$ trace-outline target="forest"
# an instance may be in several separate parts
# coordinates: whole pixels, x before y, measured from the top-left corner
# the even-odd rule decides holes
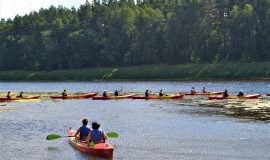
[[[270,60],[270,0],[136,0],[94,0],[87,1],[78,8],[67,8],[60,6],[52,6],[46,9],[42,8],[38,11],[34,11],[24,16],[17,15],[14,19],[1,19],[0,24],[0,70],[4,71],[9,70],[48,71],[67,69],[77,69],[103,67],[123,67],[147,65],[163,65],[210,64],[228,62],[239,63],[265,62]]]

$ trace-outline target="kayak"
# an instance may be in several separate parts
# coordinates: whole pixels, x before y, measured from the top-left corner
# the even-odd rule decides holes
[[[86,154],[91,154],[89,155],[97,156],[103,158],[112,158],[113,156],[113,146],[109,144],[105,143],[103,143],[95,144],[93,147],[86,143],[84,143],[78,140],[77,138],[73,137],[69,137],[69,141],[72,146],[77,149]],[[69,128],[68,132],[68,136],[72,136],[77,132]]]
[[[183,94],[179,94],[177,95],[163,96],[153,96],[151,95],[147,97],[145,96],[135,95],[137,96],[132,96],[132,99],[181,99],[185,96]]]
[[[80,95],[68,96],[50,96],[51,99],[78,99],[89,98],[97,95],[99,93],[89,93],[87,94]]]
[[[211,100],[217,100],[232,99],[256,99],[260,97],[262,95],[258,94],[252,94],[254,95],[249,95],[239,96],[235,96],[223,97],[222,95],[216,96],[210,96],[208,97],[210,101]]]
[[[183,94],[191,96],[202,95],[219,95],[224,93],[224,91],[219,91],[215,92],[209,92],[203,93],[203,92],[189,93],[185,93]]]
[[[10,101],[23,100],[27,100],[38,99],[41,97],[39,96],[32,96],[28,97],[23,97],[17,98],[19,97],[15,98],[0,98],[0,101],[3,101],[1,102],[6,101]]]
[[[91,98],[94,100],[106,100],[119,99],[123,99],[130,98],[135,95],[125,95],[123,96],[110,96],[106,97],[102,96],[95,96]]]

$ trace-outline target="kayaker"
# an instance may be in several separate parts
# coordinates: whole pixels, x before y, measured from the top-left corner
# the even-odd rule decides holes
[[[160,98],[161,97],[164,96],[163,90],[161,89],[159,93]]]
[[[205,88],[207,87],[203,87],[203,91],[202,89],[203,93],[208,93],[207,89]]]
[[[95,144],[100,143],[105,143],[105,140],[109,138],[108,137],[105,132],[101,129],[100,128],[100,124],[97,122],[93,122],[92,125],[92,129],[89,133],[86,140],[88,143],[88,141],[90,142],[94,142]]]
[[[117,91],[119,90],[115,90],[114,95],[115,96],[119,96],[119,93],[122,92],[122,88],[121,90]]]
[[[18,94],[20,95],[16,97],[18,98],[23,98],[23,93],[22,91]]]
[[[88,122],[88,119],[83,119],[82,121],[82,125],[77,131],[74,136],[75,137],[79,134],[80,135],[80,139],[81,141],[85,141],[87,139],[88,135],[89,134],[91,129],[87,126]]]
[[[195,88],[193,87],[192,86],[191,93],[191,94],[195,94],[196,92]]]
[[[223,94],[223,97],[229,97],[228,90],[226,88]]]
[[[108,97],[107,92],[107,90],[104,90],[103,95],[103,97]]]
[[[240,91],[237,96],[240,97],[244,96],[244,93],[241,91]]]
[[[116,90],[115,89],[114,96],[119,96],[119,92],[120,91]]]
[[[10,93],[12,92],[8,91],[7,95],[7,99],[10,99],[11,98]]]
[[[148,97],[149,96],[151,91],[149,91],[148,88],[145,92],[145,97]]]
[[[67,96],[67,91],[65,89],[62,93],[63,98],[64,97]]]

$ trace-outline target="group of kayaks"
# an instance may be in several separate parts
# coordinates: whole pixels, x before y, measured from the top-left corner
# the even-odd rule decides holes
[[[222,91],[218,91],[220,92],[209,92],[205,93],[201,92],[192,93],[179,93],[172,95],[167,95],[161,96],[151,95],[147,96],[139,95],[135,95],[129,94],[131,95],[115,96],[98,96],[97,97],[98,93],[90,93],[81,95],[71,96],[50,96],[50,98],[55,99],[74,99],[91,98],[94,100],[100,100],[121,99],[129,98],[136,99],[181,99],[185,96],[208,96],[209,100],[214,100],[235,99],[255,99],[260,97],[261,95],[260,94],[246,95],[240,96],[242,97],[236,96],[230,96],[224,97],[224,92]],[[106,143],[102,143],[94,144],[94,146],[89,145],[88,143],[82,142],[75,137],[74,138],[74,134],[77,132],[70,128],[68,131],[69,141],[72,146],[83,153],[108,159],[112,158],[114,149],[113,145]],[[38,97],[32,97],[35,98],[40,98]]]
[[[217,92],[209,92],[205,93],[201,92],[195,93],[188,93],[184,95],[195,96],[200,96],[204,95],[209,97],[207,98],[210,100],[218,100],[233,99],[256,99],[262,96],[260,95],[262,94],[246,94],[242,96],[225,96],[223,95],[224,91],[221,91]],[[270,96],[270,94],[268,95],[266,96]]]
[[[182,99],[184,96],[184,94],[165,95],[163,96],[151,95],[147,96],[132,94],[127,95],[111,96],[97,96],[97,93],[96,95],[89,97],[86,98],[92,98],[94,100],[104,100],[121,99]],[[71,99],[69,98],[61,98],[64,99]],[[69,97],[68,95],[67,97]]]
[[[151,95],[147,96],[135,94],[122,95],[116,96],[98,96],[98,92],[84,94],[78,95],[57,96],[50,96],[51,99],[56,99],[54,100],[61,99],[65,100],[68,99],[82,99],[91,98],[94,100],[104,100],[123,99],[146,99],[144,100],[158,99],[162,100],[163,99],[183,99],[184,96],[208,96],[209,101],[210,100],[216,100],[235,99],[256,99],[262,96],[260,95],[262,94],[248,94],[241,96],[223,96],[224,91],[220,91],[216,92],[209,92],[205,93],[201,92],[192,93],[182,92],[176,94],[160,96],[156,95]],[[13,98],[8,98],[4,97],[0,98],[0,102],[16,101],[21,100],[30,100],[39,99],[42,97],[40,96],[30,96],[28,97],[23,97],[17,98],[19,97]],[[270,93],[266,95],[270,97]]]

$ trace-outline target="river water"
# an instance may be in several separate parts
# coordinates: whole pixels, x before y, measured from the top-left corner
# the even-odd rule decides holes
[[[100,159],[89,155],[85,155],[74,149],[70,146],[67,139],[63,138],[52,141],[46,141],[45,139],[48,134],[54,133],[66,135],[68,127],[77,129],[81,124],[81,119],[85,117],[92,121],[94,120],[100,122],[101,128],[107,131],[115,131],[119,133],[120,137],[116,139],[109,139],[107,143],[114,144],[114,159],[118,160],[135,159],[140,159],[159,160],[168,159],[172,160],[179,159],[195,160],[199,159],[206,160],[270,160],[270,122],[236,117],[226,116],[223,112],[224,108],[206,107],[192,105],[188,105],[181,100],[173,101],[147,100],[133,100],[129,99],[123,100],[95,101],[90,99],[74,100],[61,100],[53,101],[45,97],[44,100],[31,102],[20,102],[0,103],[0,141],[0,159],[7,160],[28,160],[32,159],[47,160],[61,159],[70,160],[79,159],[83,160],[94,159]],[[157,91],[162,88],[163,90],[171,92],[182,91],[189,91],[192,86],[199,89],[205,86],[211,91],[218,91],[228,89],[230,93],[235,94],[240,90],[250,93],[258,93],[265,94],[270,91],[270,85],[266,82],[65,82],[61,83],[43,82],[34,83],[12,82],[0,82],[0,92],[13,91],[19,91],[44,93],[51,92],[61,92],[64,88],[71,92],[86,92],[121,89],[125,91],[142,92],[146,89]]]

